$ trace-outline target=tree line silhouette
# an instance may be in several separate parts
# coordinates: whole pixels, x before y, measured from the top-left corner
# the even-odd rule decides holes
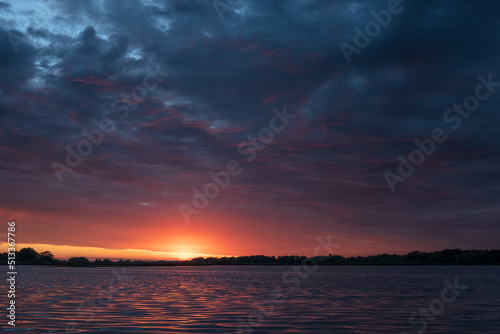
[[[57,260],[50,251],[37,252],[29,247],[16,251],[15,264],[29,264],[75,266],[186,266],[227,265],[301,265],[306,260],[313,260],[319,265],[500,265],[500,250],[472,250],[450,249],[433,252],[426,252],[414,251],[405,255],[387,254],[368,256],[346,257],[338,255],[319,256],[308,258],[304,256],[293,255],[287,256],[273,256],[257,255],[234,257],[210,257],[206,258],[200,257],[189,260],[160,261],[124,260],[96,259],[92,261],[84,257],[73,257],[68,260]],[[0,264],[7,264],[8,252],[0,253]]]

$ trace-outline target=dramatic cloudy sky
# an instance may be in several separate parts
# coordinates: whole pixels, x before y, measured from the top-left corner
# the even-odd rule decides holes
[[[54,1],[19,0],[0,2],[0,221],[17,221],[17,243],[51,251],[59,258],[79,253],[90,257],[96,251],[111,257],[188,257],[192,255],[296,254],[311,255],[318,244],[316,238],[329,236],[341,246],[335,252],[344,255],[438,250],[446,248],[499,248],[500,182],[500,86],[481,87],[479,93],[487,96],[467,119],[452,113],[453,122],[442,119],[448,108],[474,94],[480,77],[500,82],[500,4],[495,1],[402,1],[391,21],[347,62],[339,43],[354,45],[355,26],[362,30],[373,18],[370,12],[387,9],[388,1],[268,0],[221,0],[215,4],[210,0]],[[388,171],[398,176],[398,155],[407,158],[417,147],[413,140],[429,138],[435,128],[442,128],[447,138],[404,183],[398,182],[392,192],[384,175]],[[193,207],[194,188],[201,189],[232,160],[240,161],[241,173],[231,177],[230,184],[186,222],[178,207]],[[68,145],[73,151],[85,137],[81,132],[96,129],[108,118],[116,128],[75,167],[57,177],[53,166],[65,166]],[[239,145],[269,125],[276,112],[285,109],[296,116],[249,162],[238,150]],[[161,71],[157,87],[149,71]],[[149,90],[142,89],[145,76]]]

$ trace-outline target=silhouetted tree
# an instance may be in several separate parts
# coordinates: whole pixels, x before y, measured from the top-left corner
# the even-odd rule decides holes
[[[39,259],[43,262],[53,262],[54,260],[54,255],[49,251],[44,251],[39,254]]]
[[[29,247],[28,248],[24,248],[19,251],[18,254],[18,260],[22,262],[28,262],[32,263],[37,261],[39,257],[39,255],[33,248]]]
[[[87,258],[83,257],[72,257],[74,258],[70,258],[67,263],[69,265],[82,266],[86,266],[90,264],[90,262]]]

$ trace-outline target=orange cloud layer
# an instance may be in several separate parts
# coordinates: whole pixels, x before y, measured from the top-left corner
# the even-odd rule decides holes
[[[19,250],[26,247],[34,248],[38,252],[47,251],[51,251],[57,259],[63,260],[73,257],[79,257],[83,256],[92,259],[99,258],[120,259],[165,260],[183,260],[198,257],[205,257],[214,256],[219,257],[228,255],[212,254],[196,253],[194,248],[189,246],[183,247],[182,245],[176,246],[177,251],[168,252],[139,249],[110,249],[95,247],[61,246],[62,245],[40,244],[16,244],[16,249]],[[0,247],[4,253],[9,246],[5,243],[1,243]]]

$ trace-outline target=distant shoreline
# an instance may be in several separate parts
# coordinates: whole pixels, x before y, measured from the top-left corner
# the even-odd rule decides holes
[[[204,258],[200,257],[189,260],[157,260],[153,261],[137,260],[122,260],[96,259],[92,261],[84,257],[74,257],[68,260],[58,260],[48,251],[38,254],[33,248],[25,248],[16,253],[16,265],[44,265],[62,267],[130,267],[205,266],[289,266],[293,265],[312,266],[432,266],[491,266],[500,265],[500,250],[472,250],[450,249],[429,253],[417,251],[411,252],[405,255],[389,254],[383,254],[371,256],[346,257],[331,254],[322,256],[308,257],[295,255],[275,256],[256,255],[235,257],[223,257],[219,258],[213,257]],[[7,264],[7,253],[1,253],[0,264]]]
[[[224,264],[212,264],[208,265],[194,264],[155,264],[157,263],[149,264],[124,264],[102,265],[74,265],[60,264],[46,263],[42,264],[30,263],[19,263],[18,266],[39,266],[44,267],[67,268],[107,268],[130,267],[276,267],[291,266],[284,264],[236,264],[232,265]],[[318,266],[323,267],[475,267],[492,267],[499,266],[500,264],[467,264],[463,265],[453,264],[318,264]],[[1,265],[6,263],[0,263]]]

